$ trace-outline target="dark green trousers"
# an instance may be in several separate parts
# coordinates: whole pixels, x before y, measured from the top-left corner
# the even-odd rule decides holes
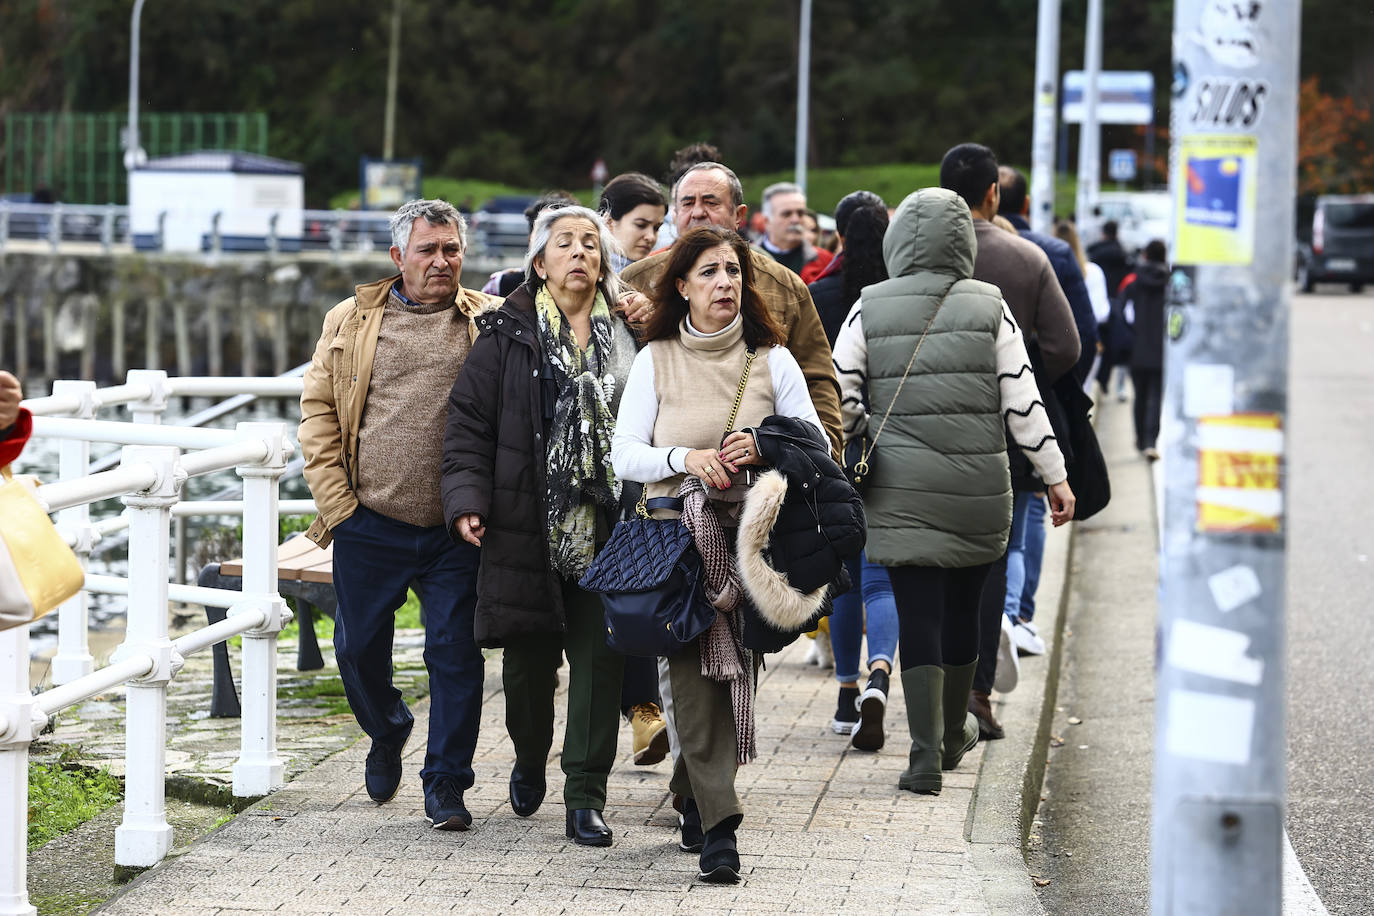
[[[674,721],[681,749],[670,784],[671,792],[695,799],[701,814],[703,828],[708,830],[727,818],[744,812],[735,789],[737,765],[737,738],[728,683],[708,679],[702,676],[699,640],[695,640],[668,658]]]
[[[506,725],[521,767],[540,770],[546,767],[553,737],[556,674],[565,651],[569,662],[568,712],[561,763],[565,776],[564,799],[567,809],[605,809],[607,779],[616,757],[624,657],[606,646],[603,607],[599,597],[569,582],[564,584],[563,598],[567,622],[566,632],[525,636],[513,641],[503,651],[503,678],[506,706]]]

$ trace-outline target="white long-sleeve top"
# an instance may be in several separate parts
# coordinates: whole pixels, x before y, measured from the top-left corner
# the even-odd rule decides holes
[[[1106,322],[1110,315],[1110,300],[1105,275],[1101,267],[1090,261],[1084,265],[1084,279],[1095,320],[1099,324]]]
[[[996,370],[998,374],[1001,408],[1009,432],[1046,484],[1060,483],[1067,478],[1063,456],[1058,447],[1032,371],[1022,335],[1005,300],[1002,304],[1003,320],[999,326],[996,341]],[[867,345],[862,326],[862,301],[861,297],[854,305],[842,326],[833,349],[833,363],[840,385],[843,432],[846,440],[862,435],[868,429],[870,413],[861,393],[866,382]],[[887,405],[878,405],[884,412]]]
[[[612,445],[613,470],[621,479],[644,483],[656,482],[686,472],[685,459],[691,448],[683,445],[652,446],[653,432],[658,417],[659,397],[656,390],[652,348],[646,347],[637,354],[622,393]],[[774,393],[774,414],[808,421],[824,434],[824,428],[811,401],[805,377],[793,355],[785,347],[775,346],[765,351]]]

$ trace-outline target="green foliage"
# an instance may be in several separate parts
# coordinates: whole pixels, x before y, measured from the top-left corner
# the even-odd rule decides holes
[[[86,769],[73,764],[71,749],[65,749],[57,761],[50,763],[29,762],[28,820],[28,849],[33,850],[55,837],[68,832],[121,800],[123,790],[121,782],[107,771]]]

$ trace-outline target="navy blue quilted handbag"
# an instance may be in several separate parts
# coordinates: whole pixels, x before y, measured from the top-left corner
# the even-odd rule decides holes
[[[624,655],[656,657],[672,655],[703,634],[715,620],[716,610],[706,598],[703,565],[690,533],[681,521],[639,517],[617,523],[610,537],[579,582],[580,587],[600,595],[604,606],[608,646]],[[647,501],[651,508],[680,508],[681,500],[665,498]]]

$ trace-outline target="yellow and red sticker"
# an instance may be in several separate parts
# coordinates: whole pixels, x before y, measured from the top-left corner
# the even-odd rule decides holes
[[[1285,439],[1279,414],[1255,413],[1220,416],[1203,416],[1198,419],[1199,454],[1198,458],[1197,531],[1207,533],[1278,533],[1282,527],[1282,462]]]

